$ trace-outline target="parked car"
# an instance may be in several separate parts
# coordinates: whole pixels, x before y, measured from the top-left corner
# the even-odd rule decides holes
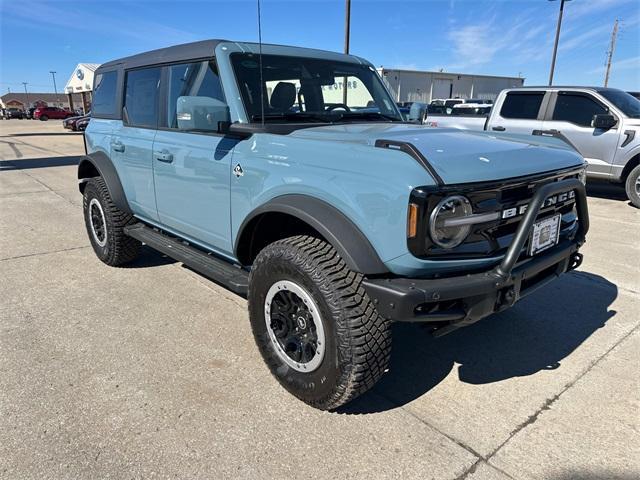
[[[36,107],[30,107],[24,111],[25,118],[28,119],[32,119],[35,117],[33,116],[36,109]]]
[[[90,113],[87,113],[89,114],[69,117],[62,121],[63,128],[73,130],[71,131],[76,131],[78,130],[77,125],[80,120],[86,119],[90,118]]]
[[[429,126],[448,127],[523,135],[549,136],[560,138],[581,154],[588,161],[587,175],[591,178],[603,179],[624,185],[628,197],[634,206],[640,208],[640,101],[626,92],[611,88],[589,87],[525,87],[504,90],[500,93],[488,118],[443,117],[431,116],[425,120]]]
[[[453,107],[449,108],[450,112],[449,114],[455,116],[487,116],[491,110],[492,106],[491,104],[483,104],[469,103],[465,102],[465,103],[454,105]]]
[[[85,131],[90,121],[90,117],[88,116],[84,116],[82,117],[76,121],[75,126],[75,131]]]
[[[25,115],[23,110],[13,107],[11,107],[5,110],[5,118],[8,119],[24,119]]]
[[[87,153],[77,167],[87,232],[97,257],[109,266],[125,265],[137,258],[142,243],[163,252],[248,299],[249,318],[257,346],[274,376],[289,392],[318,409],[335,409],[369,390],[389,368],[392,321],[422,322],[435,328],[437,337],[504,309],[582,262],[579,251],[588,228],[583,158],[572,149],[555,138],[501,139],[483,132],[443,131],[404,121],[373,65],[359,57],[296,47],[222,41],[200,41],[104,63],[95,72],[91,120],[85,133]],[[356,98],[330,87],[347,76],[363,88]],[[414,103],[410,117],[424,115]],[[379,110],[364,107],[372,100]]]
[[[74,112],[57,107],[38,107],[34,112],[34,119],[38,119],[42,121],[46,121],[50,119],[65,119],[74,116]]]

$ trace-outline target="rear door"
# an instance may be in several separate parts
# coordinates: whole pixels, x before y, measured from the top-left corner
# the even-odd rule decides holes
[[[155,138],[153,156],[157,209],[160,222],[173,230],[222,253],[231,254],[232,250],[230,228],[230,196],[231,150],[235,142],[218,131],[218,126],[212,123],[205,128],[197,131],[178,130],[176,107],[178,96],[200,96],[225,101],[215,62],[205,60],[166,66],[163,75],[163,89],[162,123]]]
[[[489,131],[502,131],[511,133],[531,135],[534,130],[539,130],[542,128],[544,112],[548,101],[548,95],[544,90],[536,91],[511,91],[507,92],[501,105],[497,105],[493,108],[499,107],[499,110],[492,112]]]
[[[111,159],[118,164],[122,182],[127,195],[127,199],[134,213],[149,220],[158,220],[155,198],[152,155],[153,143],[156,133],[159,109],[159,89],[161,66],[125,71],[123,121],[114,128],[111,141]]]
[[[591,174],[605,176],[609,175],[620,135],[619,128],[615,127],[607,130],[592,128],[591,123],[594,115],[612,113],[607,106],[593,95],[586,92],[560,90],[552,99],[549,108],[543,127],[543,131],[558,133],[566,138],[585,159],[588,163],[588,169]]]

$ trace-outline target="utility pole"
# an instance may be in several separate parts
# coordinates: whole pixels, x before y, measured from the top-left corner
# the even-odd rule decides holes
[[[345,22],[345,29],[344,52],[345,54],[349,54],[350,40],[350,27],[351,5],[351,0],[346,0]],[[343,104],[346,105],[347,103],[347,77],[343,77]]]
[[[27,106],[25,109],[26,111],[29,107],[30,109],[30,104],[29,97],[27,89],[27,82],[22,82],[22,84],[23,84],[26,96]]]
[[[553,79],[558,47],[560,33],[562,21],[564,7],[565,1],[571,1],[569,0],[560,0],[560,7],[555,38],[550,73],[549,82],[549,86],[551,86],[553,82]],[[553,1],[555,0],[548,0]]]
[[[615,49],[616,42],[618,30],[618,19],[616,19],[614,25],[611,37],[610,47],[607,53],[608,58],[607,59],[607,64],[605,78],[604,83],[604,87],[607,87],[609,79],[612,59]]]
[[[53,78],[54,91],[56,96],[56,102],[60,103],[59,102],[59,99],[57,95],[57,90],[55,78],[56,71],[51,71],[48,73],[51,73]]]

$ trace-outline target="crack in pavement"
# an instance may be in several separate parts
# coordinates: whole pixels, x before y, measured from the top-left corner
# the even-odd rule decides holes
[[[462,480],[475,471],[480,463],[484,462],[491,467],[501,472],[509,478],[514,478],[494,465],[490,463],[490,459],[499,451],[516,435],[530,425],[536,422],[539,417],[545,410],[549,410],[554,403],[566,392],[578,382],[617,347],[640,328],[640,323],[639,323],[625,334],[600,356],[588,364],[588,366],[562,389],[559,393],[544,401],[542,405],[531,415],[523,422],[516,427],[509,435],[506,440],[485,457],[464,442],[452,436],[431,424],[427,421],[393,400],[394,399],[385,395],[379,395],[389,402],[407,413],[417,420],[431,428],[459,446],[475,456],[478,460],[468,469],[454,480]]]
[[[92,245],[86,245],[84,246],[71,247],[64,249],[56,250],[45,252],[40,252],[21,255],[10,257],[0,258],[0,262],[31,257],[36,256],[46,255],[65,252],[83,249],[90,248]]]
[[[495,468],[495,466],[490,464],[489,460],[499,451],[516,435],[530,425],[536,422],[540,416],[545,410],[549,410],[554,403],[566,392],[578,382],[615,349],[637,331],[640,329],[640,322],[629,331],[605,352],[601,356],[594,360],[573,380],[567,384],[559,393],[548,399],[530,416],[515,429],[510,434],[508,438],[492,452],[486,458],[488,464]]]

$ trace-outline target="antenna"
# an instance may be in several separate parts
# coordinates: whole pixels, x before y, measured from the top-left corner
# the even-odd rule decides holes
[[[612,60],[613,55],[615,50],[617,34],[618,32],[618,19],[616,19],[614,25],[611,37],[610,47],[607,53],[608,58],[607,61],[606,71],[604,83],[604,87],[607,87],[609,79]]]
[[[259,59],[260,81],[260,85],[261,113],[261,118],[262,126],[264,127],[265,120],[264,103],[264,92],[265,88],[263,80],[263,74],[262,51],[262,46],[261,23],[261,0],[257,0],[258,31],[259,43]]]

